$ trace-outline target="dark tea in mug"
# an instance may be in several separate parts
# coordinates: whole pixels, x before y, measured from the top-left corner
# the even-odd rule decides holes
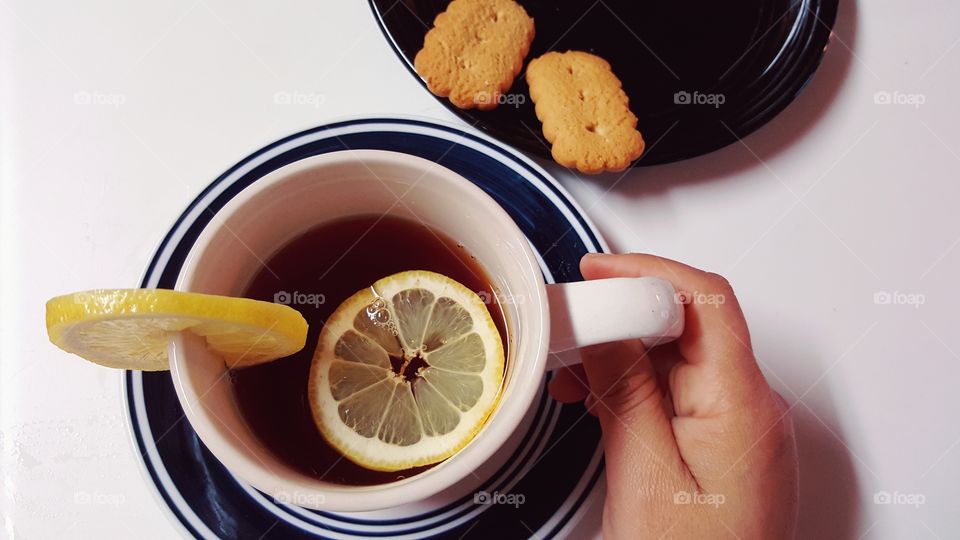
[[[313,228],[279,249],[254,276],[244,294],[248,298],[286,304],[298,310],[310,324],[306,346],[297,354],[269,363],[230,371],[232,386],[240,412],[252,431],[271,452],[299,472],[327,482],[349,485],[375,485],[399,480],[426,470],[429,466],[390,472],[374,471],[353,463],[330,445],[319,432],[312,416],[308,394],[309,371],[320,332],[326,320],[344,300],[383,277],[407,270],[428,270],[450,277],[478,294],[484,302],[498,330],[505,349],[508,345],[505,316],[490,279],[474,257],[461,245],[441,232],[417,222],[390,216],[367,215],[339,219]]]

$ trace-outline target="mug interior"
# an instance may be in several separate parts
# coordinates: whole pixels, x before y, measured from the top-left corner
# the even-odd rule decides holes
[[[474,471],[504,444],[531,404],[544,372],[549,328],[544,285],[537,261],[525,238],[506,212],[491,198],[466,179],[434,163],[413,156],[385,151],[344,151],[307,158],[274,171],[241,192],[216,214],[192,249],[175,288],[181,290],[239,297],[267,260],[283,246],[315,226],[341,218],[360,215],[388,215],[422,223],[448,235],[478,259],[501,298],[516,300],[502,303],[506,319],[508,339],[507,370],[498,406],[478,435],[459,453],[433,468],[404,480],[373,486],[345,486],[308,477],[274,456],[249,428],[238,409],[224,362],[207,351],[201,339],[185,333],[171,344],[171,371],[178,396],[190,421],[204,443],[230,471],[253,486],[278,498],[287,497],[293,504],[327,510],[359,511],[394,506],[400,501],[418,500],[436,494]]]

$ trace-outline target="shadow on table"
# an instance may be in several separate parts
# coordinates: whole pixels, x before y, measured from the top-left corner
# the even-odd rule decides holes
[[[715,152],[680,162],[648,168],[633,169],[623,177],[619,174],[607,174],[586,179],[613,189],[621,194],[637,198],[655,196],[670,189],[726,177],[728,181],[735,181],[736,173],[759,166],[807,135],[832,107],[846,80],[856,47],[857,19],[857,0],[841,0],[831,39],[821,65],[807,86],[787,108],[767,124],[743,139],[749,150],[737,142]]]
[[[795,408],[793,417],[797,441],[800,472],[800,510],[796,539],[813,538],[825,540],[845,540],[858,538],[857,527],[859,516],[859,485],[849,451],[839,439],[819,420],[801,404]]]

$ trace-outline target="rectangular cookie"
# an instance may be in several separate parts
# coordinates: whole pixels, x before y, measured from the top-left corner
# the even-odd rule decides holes
[[[607,61],[595,55],[578,51],[569,51],[564,53],[551,52],[531,61],[527,68],[526,77],[537,116],[542,123],[544,136],[552,144],[551,153],[556,163],[589,174],[622,171],[644,151],[644,142],[637,127],[637,118],[629,108],[629,99]]]
[[[425,81],[430,91],[438,96],[447,97],[458,108],[487,110],[495,108],[501,100],[502,93],[508,90],[520,72],[534,36],[534,23],[523,8],[512,0],[453,0],[445,11],[436,17],[433,28],[426,34],[423,47],[416,56],[414,62],[416,71]]]

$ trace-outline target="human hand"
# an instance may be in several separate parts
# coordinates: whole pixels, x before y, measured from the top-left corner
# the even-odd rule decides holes
[[[550,383],[550,394],[563,403],[585,400],[588,408],[600,421],[605,454],[607,492],[603,518],[604,538],[711,538],[768,539],[793,538],[798,508],[798,469],[793,428],[784,399],[769,387],[754,358],[747,325],[732,288],[724,278],[674,261],[649,255],[587,255],[580,263],[584,279],[617,277],[656,276],[669,280],[690,302],[685,307],[685,331],[677,342],[646,350],[639,341],[620,342],[583,349],[583,364],[560,370]]]

